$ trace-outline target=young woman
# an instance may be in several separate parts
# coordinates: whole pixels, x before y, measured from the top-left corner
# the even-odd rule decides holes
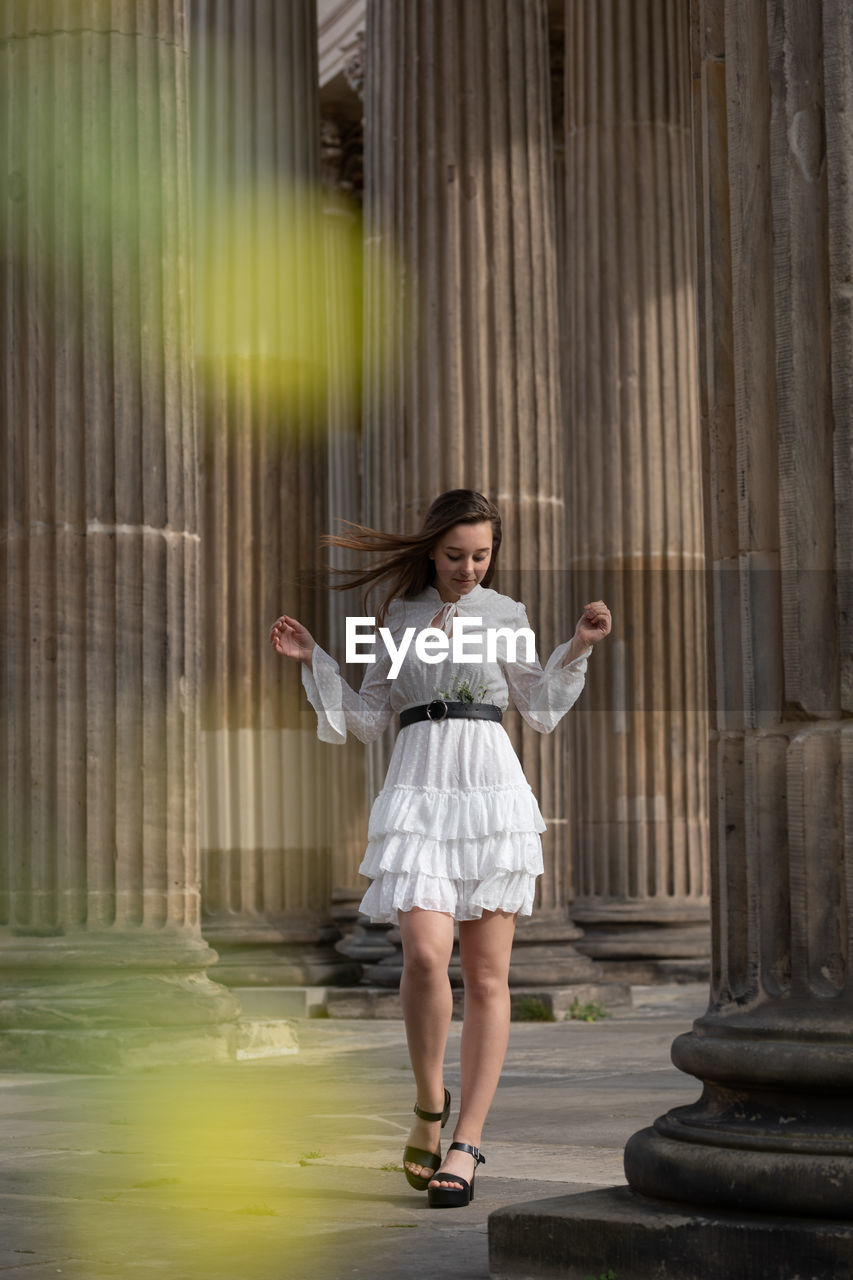
[[[296,619],[283,614],[270,629],[274,651],[301,662],[303,685],[318,717],[318,734],[322,741],[344,743],[349,730],[366,743],[378,738],[396,715],[401,722],[384,785],[370,813],[367,850],[360,870],[371,880],[360,909],[373,920],[399,924],[404,961],[400,991],[409,1050],[417,1089],[416,1118],[404,1156],[405,1174],[411,1186],[427,1190],[431,1207],[466,1205],[472,1197],[482,1129],[500,1077],[510,1027],[509,964],[516,917],[531,914],[536,878],[543,870],[540,834],[547,828],[500,719],[510,695],[525,721],[539,732],[550,732],[581,693],[590,648],[609,633],[612,621],[604,602],[588,603],[571,640],[556,648],[545,667],[511,652],[506,635],[499,637],[492,661],[454,663],[452,651],[435,666],[417,655],[413,639],[393,680],[390,648],[378,644],[358,694],[340,677],[338,666]],[[396,535],[353,525],[347,537],[326,537],[323,542],[379,555],[367,571],[354,571],[346,585],[367,587],[384,580],[387,589],[376,616],[400,649],[406,628],[436,628],[451,636],[454,618],[481,618],[483,631],[498,627],[514,632],[529,626],[524,606],[490,589],[501,540],[501,521],[496,507],[474,490],[453,490],[435,499],[418,534]],[[461,1045],[461,1099],[454,1140],[442,1163],[439,1135],[451,1108],[442,1073],[453,1000],[447,973],[457,924],[465,1000]]]

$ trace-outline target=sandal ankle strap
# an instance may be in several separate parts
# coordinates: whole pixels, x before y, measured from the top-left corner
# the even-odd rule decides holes
[[[467,1143],[453,1142],[448,1150],[458,1150],[472,1155],[475,1159],[475,1168],[481,1164],[485,1164],[485,1158],[481,1153],[478,1148]]]
[[[413,1110],[416,1115],[421,1119],[428,1122],[440,1122],[444,1125],[449,1115],[450,1103],[450,1094],[445,1087],[445,1094],[444,1109],[440,1112],[429,1112],[424,1110],[416,1103]]]

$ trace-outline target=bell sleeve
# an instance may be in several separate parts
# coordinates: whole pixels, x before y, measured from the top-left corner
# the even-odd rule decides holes
[[[577,700],[584,687],[587,662],[592,647],[570,662],[565,662],[572,642],[568,641],[558,646],[551,655],[543,669],[535,653],[533,662],[518,660],[510,662],[506,659],[499,659],[512,699],[526,723],[539,732],[546,733],[552,732],[561,719]],[[518,604],[514,625],[516,629],[530,627],[524,604]]]
[[[302,663],[302,683],[308,698],[316,712],[318,721],[317,731],[320,741],[341,745],[346,742],[349,730],[362,742],[369,743],[379,738],[394,718],[394,710],[391,705],[392,682],[389,677],[391,658],[387,648],[380,643],[377,632],[376,661],[367,665],[359,691],[355,691],[341,675],[338,663],[317,644],[313,650],[312,666]],[[405,606],[399,598],[391,601],[385,623],[399,643],[399,633],[405,621]]]

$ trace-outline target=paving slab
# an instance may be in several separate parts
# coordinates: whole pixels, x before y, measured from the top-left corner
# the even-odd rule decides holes
[[[487,1216],[499,1206],[624,1184],[622,1149],[628,1137],[670,1107],[696,1098],[700,1086],[670,1065],[669,1045],[706,1008],[706,987],[692,985],[634,991],[634,1005],[598,1022],[514,1023],[503,1078],[482,1143],[488,1162],[477,1175],[475,1202],[465,1210],[428,1210],[426,1196],[409,1189],[399,1167],[414,1100],[403,1026],[395,1020],[296,1020],[299,1052],[279,1059],[102,1076],[0,1073],[0,1278],[87,1280],[166,1276],[174,1280],[339,1280],[345,1276],[401,1280],[435,1274],[475,1280],[488,1278]],[[458,1100],[460,1026],[454,1022],[449,1039],[447,1085]]]

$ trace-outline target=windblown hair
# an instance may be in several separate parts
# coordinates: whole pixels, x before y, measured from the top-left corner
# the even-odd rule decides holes
[[[331,572],[345,577],[345,581],[333,584],[336,591],[365,586],[361,606],[367,608],[367,596],[375,585],[387,579],[388,588],[376,613],[377,625],[382,626],[391,602],[397,597],[412,598],[434,582],[435,565],[429,554],[448,530],[459,524],[491,523],[493,541],[491,559],[481,584],[488,587],[494,575],[502,535],[500,514],[495,506],[482,494],[468,489],[456,489],[441,494],[430,506],[420,531],[410,535],[389,533],[344,520],[339,521],[352,532],[322,536],[321,545],[342,547],[374,555],[378,558],[368,570],[332,568]]]

